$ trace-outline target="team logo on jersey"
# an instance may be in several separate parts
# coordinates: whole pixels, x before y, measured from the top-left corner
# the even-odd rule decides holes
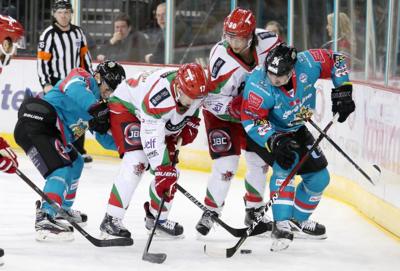
[[[256,94],[256,93],[252,91],[249,93],[248,104],[249,108],[256,110],[260,109],[261,106],[263,102],[264,101],[262,97]]]
[[[154,95],[150,100],[150,101],[154,107],[155,107],[161,103],[161,102],[165,100],[169,97],[172,96],[166,88],[163,88],[163,89]]]
[[[212,71],[211,73],[212,77],[216,78],[222,66],[226,63],[223,59],[219,57],[215,62],[213,66]]]
[[[226,131],[219,129],[215,129],[210,132],[209,137],[209,144],[212,151],[216,153],[221,153],[226,152],[230,150],[232,146],[232,144],[230,136]]]
[[[64,157],[64,159],[69,161],[70,159],[70,157],[67,152],[64,145],[63,144],[59,139],[56,139],[54,143],[55,148],[56,150],[63,159]]]
[[[342,66],[346,63],[346,59],[345,56],[344,56],[340,54],[333,54],[334,64],[335,67],[338,68]]]
[[[265,136],[272,128],[269,121],[265,120],[255,120],[254,123],[255,126],[260,126],[257,129],[257,133],[261,136]]]
[[[303,73],[301,73],[299,77],[299,79],[302,83],[306,83],[308,79],[308,78],[307,74]]]
[[[137,146],[141,144],[140,133],[140,125],[137,123],[128,123],[123,129],[125,142],[129,145],[132,146]]]
[[[144,145],[144,149],[154,149],[156,145],[157,140],[155,139],[157,138],[151,138],[147,140],[145,140]]]

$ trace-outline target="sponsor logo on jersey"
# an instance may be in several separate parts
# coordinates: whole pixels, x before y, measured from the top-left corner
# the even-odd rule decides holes
[[[216,153],[221,153],[229,151],[232,146],[231,139],[228,133],[225,131],[218,129],[214,129],[216,130],[211,131],[209,135],[209,144],[212,151]]]
[[[150,159],[159,155],[157,151],[155,150],[153,151],[152,151],[148,153],[147,154],[148,159]]]
[[[165,88],[163,88],[163,89],[154,95],[150,100],[150,101],[154,107],[155,107],[161,103],[161,102],[165,100],[169,97],[171,96],[167,89]]]
[[[127,144],[132,146],[139,145],[141,144],[140,133],[140,127],[138,123],[130,123],[126,125],[123,131],[124,131],[124,137],[125,141]]]
[[[259,110],[263,102],[264,101],[262,97],[256,94],[255,92],[251,91],[250,90],[248,101],[248,106],[250,109]]]
[[[308,78],[307,74],[303,73],[301,73],[299,77],[299,79],[302,83],[306,83],[308,79]]]
[[[263,40],[269,38],[273,37],[277,37],[277,34],[273,32],[267,31],[263,32],[261,32],[257,34],[258,37]]]
[[[152,138],[148,140],[145,140],[144,148],[147,149],[151,149],[155,148],[156,142],[156,138]]]
[[[320,49],[310,49],[309,51],[311,55],[316,62],[325,63],[325,59]]]
[[[223,59],[219,57],[215,62],[213,66],[211,74],[213,78],[216,78],[222,66],[226,63]]]

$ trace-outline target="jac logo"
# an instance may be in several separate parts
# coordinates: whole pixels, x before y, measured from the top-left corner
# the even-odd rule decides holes
[[[209,137],[209,142],[211,150],[216,153],[220,153],[229,151],[232,146],[231,139],[228,133],[225,131],[218,129],[219,130],[214,130],[210,132]]]
[[[155,138],[151,138],[151,139],[145,141],[145,143],[144,148],[146,149],[150,149],[155,148],[156,139]]]
[[[124,129],[124,136],[126,143],[132,146],[135,145],[139,145],[140,143],[140,128],[139,124],[135,123],[131,123],[127,125],[126,126]]]
[[[261,106],[263,102],[263,98],[256,94],[257,93],[251,92],[250,91],[248,101],[249,101],[248,105],[251,109],[255,109],[258,110]]]

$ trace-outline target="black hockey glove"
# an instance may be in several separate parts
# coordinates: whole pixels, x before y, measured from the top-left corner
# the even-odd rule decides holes
[[[292,167],[293,163],[295,162],[296,156],[294,150],[299,147],[298,143],[294,140],[290,134],[275,134],[270,137],[267,143],[267,147],[274,157],[279,166],[286,170]]]
[[[89,129],[93,131],[97,132],[100,134],[106,134],[110,127],[109,113],[109,109],[107,105],[107,102],[103,101],[101,101],[91,106],[89,110],[88,113],[94,117],[89,121]]]
[[[355,109],[355,104],[352,98],[352,85],[350,84],[346,84],[341,86],[337,88],[332,89],[331,97],[332,103],[332,110],[333,114],[334,114],[338,113],[339,115],[338,121],[342,124]]]

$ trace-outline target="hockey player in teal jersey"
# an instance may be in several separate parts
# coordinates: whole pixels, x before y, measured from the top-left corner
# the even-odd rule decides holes
[[[78,184],[83,168],[83,160],[80,154],[73,148],[72,143],[84,134],[87,130],[91,131],[102,146],[108,149],[116,149],[112,136],[107,133],[109,129],[109,111],[105,101],[125,77],[125,72],[121,65],[112,61],[107,61],[99,64],[93,76],[84,70],[79,68],[72,70],[66,78],[60,81],[47,93],[42,98],[34,97],[26,97],[23,102],[18,112],[18,120],[14,132],[15,140],[22,148],[46,180],[44,191],[46,195],[60,206],[73,218],[76,223],[86,223],[87,215],[71,209],[75,197]],[[73,240],[72,228],[57,220],[56,211],[47,203],[38,201],[35,227],[37,234],[36,240]]]
[[[270,182],[270,191],[271,195],[278,190],[283,181],[314,142],[314,138],[304,125],[304,121],[298,119],[300,110],[314,110],[316,103],[316,91],[314,84],[320,78],[330,78],[335,88],[332,91],[332,112],[339,114],[338,122],[344,122],[355,109],[355,105],[352,99],[352,86],[350,82],[345,58],[341,55],[328,50],[319,49],[303,51],[297,54],[296,49],[282,43],[269,52],[264,65],[260,66],[253,71],[246,81],[241,112],[242,124],[247,134],[248,147],[258,153],[274,169]],[[271,250],[277,251],[288,247],[294,236],[317,239],[326,239],[326,231],[325,226],[309,219],[319,202],[323,192],[329,182],[329,173],[327,169],[327,161],[321,150],[316,150],[304,164],[297,173],[303,179],[296,188],[293,179],[283,191],[272,207],[274,222],[272,236],[274,240]]]

